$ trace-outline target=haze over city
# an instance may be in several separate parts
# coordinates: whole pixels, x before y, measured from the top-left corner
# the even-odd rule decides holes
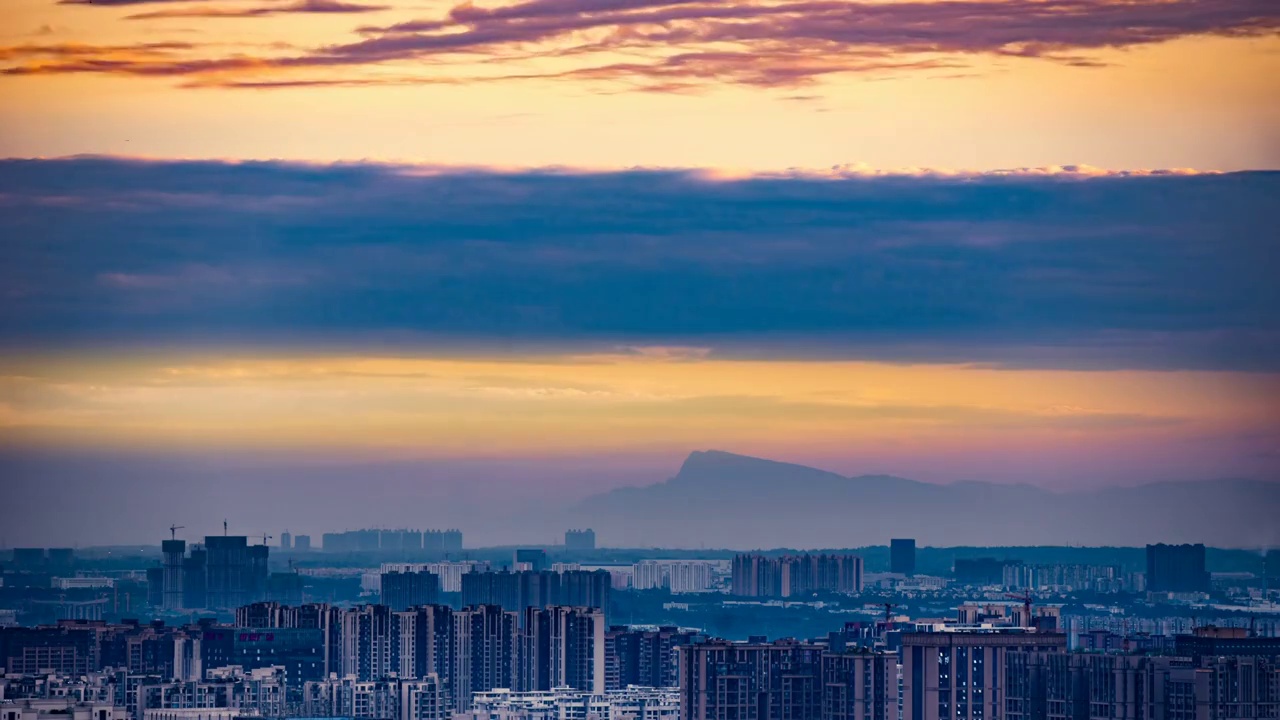
[[[0,5],[0,720],[1248,720],[1280,717],[1280,4],[1276,0],[4,0]]]

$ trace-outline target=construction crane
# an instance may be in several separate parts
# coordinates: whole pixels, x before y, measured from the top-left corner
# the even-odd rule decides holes
[[[171,540],[176,540],[176,530],[181,529],[185,529],[185,526],[181,526],[171,525],[169,529],[170,529],[171,533]]]
[[[263,542],[262,543],[264,546],[267,545],[268,540],[273,538],[275,536],[271,536],[265,533],[263,533],[262,538]]]
[[[892,610],[898,606],[896,604],[889,602],[884,602],[882,605],[884,609],[884,617],[885,629],[886,631],[892,627]]]
[[[1030,592],[1028,591],[1021,595],[1007,592],[1006,597],[1010,599],[1014,599],[1022,601],[1024,610],[1023,627],[1029,628],[1033,626],[1031,611],[1032,610],[1033,598]]]

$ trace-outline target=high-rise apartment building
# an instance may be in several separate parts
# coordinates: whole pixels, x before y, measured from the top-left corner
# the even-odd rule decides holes
[[[288,531],[284,531],[280,537],[280,548],[283,550],[288,550],[292,549],[292,535]]]
[[[394,610],[401,611],[422,605],[433,604],[438,601],[440,593],[440,578],[433,573],[424,571],[412,572],[393,572],[381,572],[380,591],[382,604],[388,606]]]
[[[184,581],[185,577],[184,564],[186,560],[186,542],[182,540],[173,539],[162,542],[162,572],[161,608],[168,610],[180,609],[184,607]]]
[[[523,612],[524,608],[557,605],[600,608],[607,611],[611,589],[611,577],[607,571],[570,570],[560,573],[550,571],[490,572],[470,572],[461,577],[462,604],[466,606],[475,605],[498,605],[508,610]]]
[[[989,585],[1002,585],[1007,571],[1010,567],[1023,564],[1018,560],[1008,560],[989,557],[979,558],[957,558],[953,565],[953,574],[957,584],[978,586]]]
[[[203,545],[193,544],[188,555],[186,541],[173,539],[162,542],[162,564],[158,573],[149,574],[148,581],[159,584],[151,588],[155,604],[165,609],[232,609],[265,599],[269,590],[268,548],[265,544],[249,546],[246,536],[207,536]]]
[[[712,590],[712,563],[702,560],[642,560],[632,565],[632,587],[637,590],[666,589],[673,593],[693,593],[708,592]]]
[[[582,530],[576,529],[566,531],[564,540],[565,550],[572,552],[594,551],[596,547],[596,535],[593,529],[588,529]]]
[[[455,709],[462,711],[470,707],[472,693],[500,688],[514,688],[518,679],[517,665],[519,637],[517,613],[492,605],[470,607],[454,613],[454,673],[452,690]]]
[[[890,543],[890,572],[914,576],[916,563],[916,541],[912,539],[892,539]]]
[[[823,680],[821,669],[823,649],[819,646],[790,641],[734,643],[723,641],[680,647],[681,720],[719,720],[723,718],[758,720],[817,718],[821,717]]]
[[[734,558],[732,568],[732,593],[739,596],[783,598],[818,592],[860,593],[863,585],[863,562],[860,557],[852,555],[805,554],[797,556],[769,556],[757,554],[740,554]]]
[[[898,701],[897,656],[890,653],[867,651],[825,652],[821,660],[822,681],[822,720],[897,720]]]
[[[1019,628],[995,629],[973,631],[945,628],[938,631],[904,633],[902,637],[902,720],[993,720],[1003,716],[1006,656],[1010,650],[1066,653],[1067,638],[1063,633],[1026,632]]]
[[[1138,654],[1011,651],[1007,654],[1005,720],[1073,720],[1080,718],[1191,720],[1214,720],[1280,718],[1280,669],[1274,656],[1213,656],[1196,659]]]
[[[821,645],[786,640],[769,643],[755,640],[743,644],[717,640],[679,648],[681,720],[854,720],[896,720],[896,655],[867,651],[834,654]]]
[[[423,550],[428,556],[442,558],[459,555],[463,548],[463,539],[462,532],[456,528],[447,530],[430,530],[423,533]]]
[[[206,536],[204,546],[206,554],[206,601],[209,608],[234,608],[263,599],[266,588],[268,549],[266,545],[249,546],[245,536]]]
[[[1147,590],[1153,592],[1207,592],[1209,588],[1209,575],[1206,569],[1206,553],[1205,546],[1201,544],[1168,545],[1164,544],[1146,545],[1147,574],[1146,578]]]
[[[311,550],[311,539],[309,535],[296,535],[293,540],[294,550],[301,552],[306,552]]]
[[[398,636],[398,675],[403,678],[421,678],[433,673],[449,684],[455,674],[454,654],[454,625],[453,612],[448,606],[430,605],[395,614],[394,629]]]
[[[417,563],[405,562],[393,562],[381,563],[381,573],[396,572],[428,572],[438,576],[440,584],[440,592],[455,593],[461,592],[461,581],[462,575],[472,572],[489,571],[489,566],[488,562],[467,560],[469,561],[444,561]]]
[[[604,616],[602,610],[579,607],[550,606],[545,608],[526,608],[521,635],[519,666],[520,676],[519,689],[525,691],[544,691],[564,687],[600,694],[605,692],[605,657],[606,649]]]
[[[632,685],[652,687],[675,687],[679,681],[678,647],[707,641],[707,636],[700,631],[672,626],[648,627],[612,626],[606,632],[605,674],[607,690],[620,690]]]

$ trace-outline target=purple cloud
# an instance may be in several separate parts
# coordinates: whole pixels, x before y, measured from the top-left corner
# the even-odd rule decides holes
[[[245,18],[260,17],[284,14],[355,14],[386,10],[390,6],[380,5],[368,5],[337,0],[302,0],[287,4],[258,6],[243,8],[221,7],[194,7],[158,10],[132,15],[125,19],[138,20],[172,18]]]
[[[797,86],[831,74],[906,69],[949,69],[964,66],[963,56],[988,55],[1043,59],[1090,68],[1100,62],[1090,52],[1168,41],[1191,36],[1258,37],[1280,32],[1280,6],[1270,0],[1142,0],[1120,3],[1103,0],[979,0],[881,3],[802,0],[767,5],[700,0],[533,0],[513,5],[486,9],[466,2],[440,16],[385,26],[360,28],[364,40],[315,48],[297,55],[272,57],[77,57],[33,62],[11,52],[2,72],[10,74],[102,73],[145,76],[217,76],[190,80],[189,85],[289,86],[349,82],[350,77],[304,75],[324,69],[353,69],[380,63],[430,60],[445,73],[421,77],[423,82],[470,82],[482,79],[458,69],[465,60],[517,65],[522,59],[550,56],[578,59],[578,66],[559,71],[515,72],[501,78],[556,77],[632,83],[642,89],[679,89],[726,82],[766,87]],[[230,10],[161,11],[137,17],[188,15],[245,17],[283,12],[361,12],[376,8],[333,0],[306,0],[298,5]],[[603,57],[620,51],[636,58],[623,63]]]

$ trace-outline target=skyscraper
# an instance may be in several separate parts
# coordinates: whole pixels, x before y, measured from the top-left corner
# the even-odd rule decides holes
[[[206,584],[207,608],[234,608],[259,599],[252,596],[253,581],[259,563],[262,567],[265,590],[266,549],[254,551],[252,556],[245,536],[206,536],[205,541],[207,579]]]
[[[186,558],[186,543],[182,540],[171,539],[162,542],[163,565],[161,607],[168,610],[184,608],[184,565]]]
[[[395,610],[402,611],[417,606],[437,603],[440,592],[440,584],[439,577],[433,573],[425,571],[411,572],[393,572],[381,573],[381,602]]]
[[[1206,570],[1206,550],[1203,544],[1168,545],[1164,544],[1146,545],[1147,573],[1147,590],[1155,592],[1207,592],[1209,588],[1209,575]]]
[[[602,695],[605,690],[605,635],[604,614],[598,609],[575,607],[551,606],[544,608],[527,608],[521,633],[519,689],[525,691],[551,690],[558,687],[567,687]]]
[[[890,572],[908,575],[914,575],[916,562],[916,541],[912,539],[892,539],[890,545]]]
[[[455,708],[461,710],[469,709],[473,692],[516,687],[518,647],[517,614],[493,605],[474,606],[454,613],[454,658],[455,666],[453,696]]]
[[[565,550],[574,552],[591,551],[596,548],[596,536],[594,530],[588,528],[584,530],[575,529],[566,531],[564,540]]]

